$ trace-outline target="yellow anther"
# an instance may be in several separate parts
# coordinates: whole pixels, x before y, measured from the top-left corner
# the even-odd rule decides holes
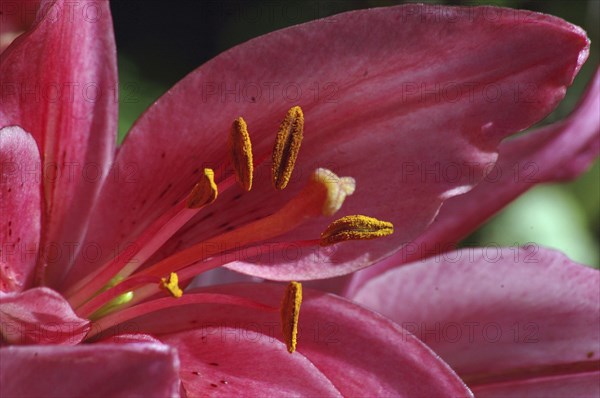
[[[182,297],[183,292],[178,285],[178,276],[175,272],[171,272],[168,278],[161,278],[160,287],[167,290],[173,297],[178,298]]]
[[[288,286],[281,303],[281,308],[280,312],[282,325],[282,333],[289,353],[293,353],[296,349],[297,344],[298,324],[300,308],[302,300],[302,286],[300,282],[291,281]]]
[[[377,238],[387,236],[393,233],[393,224],[389,222],[381,221],[375,218],[362,215],[350,215],[341,218],[331,223],[325,231],[321,235],[321,245],[325,246],[348,240],[364,240]]]
[[[189,208],[199,208],[212,203],[217,198],[218,192],[217,186],[214,180],[214,171],[209,168],[205,168],[201,179],[194,187],[188,197],[187,206]]]
[[[277,136],[273,151],[273,159],[272,174],[273,184],[275,188],[281,190],[285,188],[290,180],[300,147],[303,136],[304,120],[303,112],[299,106],[293,106],[287,113],[280,126]]]
[[[350,177],[339,177],[331,171],[323,168],[319,168],[312,174],[312,181],[316,182],[325,187],[327,195],[323,203],[322,212],[324,216],[330,216],[337,212],[341,207],[346,197],[351,195],[354,193],[356,184],[354,178]]]
[[[247,125],[243,118],[240,117],[233,122],[229,137],[229,146],[233,164],[237,177],[239,183],[246,191],[250,191],[252,186],[253,174],[253,159],[252,148],[249,134],[247,129]]]

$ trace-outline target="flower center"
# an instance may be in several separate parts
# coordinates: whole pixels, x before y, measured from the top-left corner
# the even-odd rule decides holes
[[[166,292],[174,298],[181,298],[183,292],[178,285],[186,286],[196,276],[203,272],[223,265],[228,262],[226,254],[249,248],[261,249],[261,242],[281,236],[313,218],[333,215],[341,208],[346,197],[355,192],[355,180],[350,177],[339,177],[328,169],[316,169],[302,190],[280,209],[265,217],[246,224],[180,251],[144,269],[140,269],[154,253],[186,223],[217,199],[218,194],[230,189],[237,181],[246,192],[252,189],[254,162],[248,126],[243,118],[239,117],[233,122],[228,139],[231,162],[236,174],[216,184],[213,170],[207,168],[188,196],[170,209],[142,232],[133,245],[137,250],[122,253],[90,275],[69,288],[65,295],[79,316],[98,319],[145,301],[150,297]],[[304,115],[300,107],[294,106],[288,111],[279,128],[272,153],[272,184],[278,190],[284,189],[290,181],[302,141],[304,125]],[[348,240],[372,239],[393,233],[393,225],[365,216],[346,216],[330,225],[320,238],[294,243],[309,246],[328,245]],[[301,288],[294,284],[294,293],[283,302],[287,317],[297,319],[284,327],[284,335],[294,336],[292,324],[297,321],[299,301],[295,298]],[[295,346],[295,338],[286,338],[288,349]],[[290,242],[281,242],[276,244],[283,246]],[[266,161],[266,157],[257,163]]]

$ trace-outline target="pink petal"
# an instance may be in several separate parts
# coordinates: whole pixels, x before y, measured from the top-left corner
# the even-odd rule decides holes
[[[72,345],[81,342],[86,335],[90,328],[90,322],[86,319],[79,318],[73,311],[68,302],[58,293],[48,288],[42,287],[27,290],[21,293],[11,293],[5,294],[0,292],[0,325],[3,339],[12,344],[65,344]]]
[[[123,334],[117,335],[101,341],[103,343],[116,343],[120,344],[135,343],[159,343],[161,342],[152,336],[147,334],[137,333],[132,333],[130,334]]]
[[[271,383],[280,386],[298,371],[303,375],[299,380],[291,380],[286,388],[295,389],[297,395],[305,395],[311,385],[322,392],[331,391],[331,384],[344,396],[439,396],[443,395],[466,396],[470,394],[449,368],[416,338],[387,320],[338,297],[307,289],[302,305],[300,317],[300,333],[297,352],[285,355],[285,346],[281,339],[279,313],[253,310],[244,307],[223,305],[202,305],[174,307],[138,318],[114,327],[112,332],[119,334],[124,329],[137,328],[136,332],[149,333],[165,342],[180,348],[184,384],[189,382],[191,391],[213,391],[227,395],[229,386],[234,392],[242,381],[252,388]],[[283,295],[283,286],[265,284],[241,284],[219,286],[196,291],[236,295],[277,307]],[[280,372],[271,371],[276,364]],[[225,386],[220,380],[232,381]],[[197,370],[201,375],[192,374]]]
[[[597,70],[594,78],[577,108],[566,120],[538,129],[518,138],[504,142],[499,149],[499,160],[482,183],[466,194],[452,198],[444,203],[434,223],[418,238],[404,247],[400,252],[373,267],[355,274],[348,289],[350,293],[368,280],[402,263],[406,263],[452,250],[458,242],[472,232],[494,214],[536,184],[573,179],[585,171],[597,157],[600,150],[600,70]]]
[[[176,351],[162,344],[137,343],[124,345],[110,344],[79,345],[74,347],[52,346],[7,347],[0,349],[0,394],[4,397],[26,396],[31,397],[179,397],[178,360]]]
[[[477,388],[499,383],[513,383],[547,377],[578,377],[585,373],[599,371],[600,343],[600,275],[598,271],[572,262],[559,252],[533,246],[522,248],[501,248],[468,249],[442,254],[423,261],[391,270],[371,280],[355,293],[354,300],[389,317],[419,337],[452,366],[470,387]]]
[[[595,397],[600,396],[600,371],[558,377],[542,378],[530,380],[511,382],[473,388],[477,398],[495,397],[500,398],[525,398],[554,397],[558,398],[569,397]]]
[[[0,73],[3,92],[0,113],[0,127],[18,124],[33,135],[43,156],[45,215],[43,239],[48,245],[58,245],[63,254],[58,258],[45,257],[50,267],[47,284],[55,284],[79,247],[80,237],[86,225],[89,212],[112,159],[116,134],[117,111],[116,84],[117,80],[115,47],[109,5],[106,1],[73,2],[60,0],[42,2],[33,28],[18,38],[0,57]]]
[[[274,344],[274,337],[246,330],[224,327],[216,327],[208,333],[205,328],[182,332],[165,337],[164,342],[178,349],[181,365],[181,379],[188,396],[221,396],[225,397],[238,396],[313,396],[342,397],[340,393],[323,373],[301,354],[290,355],[284,344]]]
[[[40,210],[40,158],[37,146],[32,136],[18,127],[8,127],[0,129],[0,207],[2,211],[2,220],[0,226],[0,241],[2,245],[0,252],[0,292],[22,291],[32,280],[31,276],[37,260],[37,251],[39,242],[41,217]]]
[[[257,270],[250,271],[242,264],[233,265],[237,270],[276,279],[335,276],[369,265],[419,235],[430,222],[444,199],[464,192],[478,182],[486,166],[495,160],[495,147],[503,137],[527,127],[547,114],[559,101],[588,54],[588,42],[582,30],[556,18],[533,13],[494,8],[448,8],[436,6],[410,5],[352,12],[271,33],[227,51],[190,74],[155,103],[134,126],[118,154],[115,171],[121,177],[108,180],[87,239],[111,249],[119,241],[131,239],[192,188],[202,167],[214,167],[221,178],[227,173],[227,133],[233,120],[241,114],[249,124],[256,158],[270,154],[276,130],[287,109],[299,103],[306,115],[305,138],[291,185],[282,194],[271,188],[268,166],[258,167],[253,191],[242,196],[238,187],[227,191],[167,244],[161,256],[273,212],[300,190],[310,172],[320,166],[330,168],[340,176],[349,175],[357,179],[357,190],[337,216],[354,212],[390,220],[399,227],[393,237],[370,242],[339,245],[334,251],[302,252],[300,257],[274,267],[267,261]],[[449,181],[422,180],[417,170],[429,170],[454,164],[462,177]],[[316,238],[332,219],[323,219],[282,238],[291,241]],[[92,266],[81,265],[77,272],[86,274]],[[458,86],[463,94],[454,96]],[[298,89],[298,98],[291,92]]]
[[[39,0],[16,0],[12,1],[5,1],[0,3],[0,54],[20,35],[29,29],[36,15],[36,11],[39,6]]]

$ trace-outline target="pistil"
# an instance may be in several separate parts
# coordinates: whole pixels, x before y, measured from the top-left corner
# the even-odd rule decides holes
[[[296,228],[309,219],[323,215],[331,215],[340,208],[345,198],[354,191],[353,186],[353,180],[348,177],[340,178],[330,171],[319,169],[314,172],[306,186],[298,195],[276,212],[266,217],[244,225],[238,228],[215,237],[208,241],[197,244],[172,256],[141,272],[145,274],[160,276],[170,272],[176,272],[196,262],[201,261],[233,249],[239,249],[251,244],[279,236]],[[206,248],[217,248],[211,252]]]

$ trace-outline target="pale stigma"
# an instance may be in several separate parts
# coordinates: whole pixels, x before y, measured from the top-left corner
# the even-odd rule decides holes
[[[217,186],[214,180],[214,171],[209,168],[205,168],[201,179],[194,187],[188,197],[187,204],[187,208],[199,208],[212,203],[217,198],[218,192]]]
[[[282,325],[282,333],[289,353],[293,353],[296,349],[297,344],[298,324],[300,308],[302,300],[302,285],[298,282],[293,281],[289,283],[282,300],[280,312]]]
[[[275,188],[281,190],[286,187],[290,179],[297,157],[301,144],[303,136],[304,120],[303,112],[299,106],[294,106],[287,112],[286,116],[282,122],[279,129],[273,151],[272,180]]]
[[[322,211],[323,215],[328,216],[335,214],[341,207],[346,197],[351,195],[354,193],[356,185],[354,178],[350,177],[338,177],[336,174],[329,170],[324,168],[319,168],[312,174],[312,180],[323,185],[325,187],[327,194],[325,201],[323,203]]]
[[[252,148],[250,138],[245,120],[241,117],[240,117],[233,122],[229,137],[229,145],[233,166],[235,170],[238,182],[247,191],[251,190],[253,178],[253,159]]]
[[[331,223],[325,231],[321,234],[320,243],[323,247],[329,245],[344,241],[353,240],[365,240],[379,238],[393,234],[393,224],[389,222],[378,220],[378,219],[362,215],[350,215],[341,218]]]

